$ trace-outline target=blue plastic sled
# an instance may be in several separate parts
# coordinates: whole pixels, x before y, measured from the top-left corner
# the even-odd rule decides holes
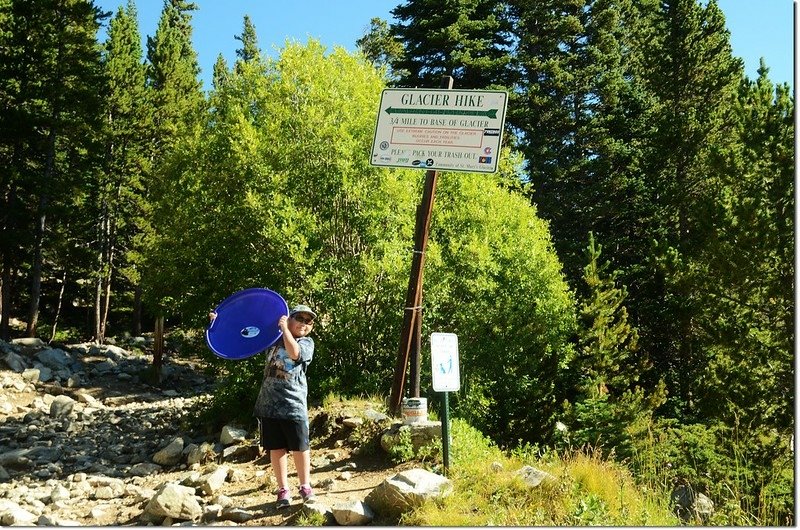
[[[271,346],[282,337],[282,332],[278,326],[278,321],[281,316],[288,316],[288,305],[278,293],[265,288],[249,288],[234,293],[220,303],[214,310],[217,315],[206,330],[206,341],[212,352],[223,359],[238,360],[253,356]]]

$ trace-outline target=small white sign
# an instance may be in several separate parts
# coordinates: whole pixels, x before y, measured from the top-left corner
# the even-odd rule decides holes
[[[460,390],[460,376],[458,352],[458,338],[456,334],[450,333],[440,333],[436,332],[431,334],[431,353],[433,388],[435,392],[447,392]]]

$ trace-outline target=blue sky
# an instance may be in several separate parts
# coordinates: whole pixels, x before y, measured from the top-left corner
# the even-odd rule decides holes
[[[326,46],[340,45],[349,50],[355,50],[355,41],[367,31],[371,17],[376,17],[391,20],[390,11],[402,0],[285,0],[278,2],[271,0],[194,0],[200,9],[193,12],[193,40],[198,56],[205,87],[209,88],[213,65],[220,52],[230,65],[235,59],[235,50],[242,45],[234,36],[241,34],[244,14],[249,15],[255,26],[261,49],[270,55],[274,49],[282,47],[287,39],[305,43],[309,37],[317,38]],[[793,0],[717,0],[725,14],[734,54],[744,59],[747,76],[755,79],[760,57],[764,57],[770,70],[769,76],[772,82],[793,84]],[[139,29],[144,38],[155,33],[164,0],[134,0],[139,16]],[[96,0],[96,4],[105,10],[116,12],[119,6],[127,4],[127,0]]]

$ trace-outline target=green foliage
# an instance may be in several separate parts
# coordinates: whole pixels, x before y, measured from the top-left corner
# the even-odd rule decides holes
[[[793,500],[794,483],[792,478],[793,458],[788,438],[765,429],[750,435],[739,426],[731,427],[718,423],[712,425],[698,424],[682,425],[673,420],[661,420],[652,425],[649,437],[637,440],[635,457],[630,462],[642,484],[657,488],[670,488],[678,484],[689,484],[696,491],[704,493],[715,502],[714,524],[727,525],[784,525],[793,520]]]
[[[423,332],[445,330],[459,335],[459,354],[463,368],[462,391],[453,399],[455,413],[492,435],[496,441],[506,444],[520,439],[536,441],[547,435],[563,391],[556,382],[571,353],[567,340],[575,327],[573,298],[563,280],[560,263],[554,254],[546,224],[537,217],[535,209],[520,195],[503,187],[504,179],[516,173],[512,157],[503,157],[508,161],[499,175],[445,174],[439,181],[426,264],[425,296],[426,302]]]
[[[373,18],[370,22],[370,27],[366,34],[356,41],[356,46],[373,65],[377,68],[387,68],[387,76],[390,81],[398,81],[398,76],[404,72],[396,72],[392,69],[392,65],[400,61],[403,55],[403,45],[400,40],[393,35],[388,24],[385,20],[378,18]]]
[[[618,526],[673,526],[678,522],[666,505],[667,494],[660,490],[645,492],[635,485],[629,473],[621,466],[601,459],[598,454],[571,452],[561,456],[551,453],[543,459],[530,452],[525,460],[505,455],[489,439],[460,419],[452,422],[453,456],[448,478],[452,480],[454,488],[451,495],[426,504],[402,517],[402,524],[420,526],[566,526],[595,524]],[[524,465],[531,465],[556,477],[534,488],[526,485],[515,473]]]
[[[628,293],[625,287],[616,287],[617,272],[608,273],[609,262],[601,262],[602,245],[597,245],[591,231],[587,253],[588,263],[584,270],[584,278],[588,292],[580,305],[579,314],[581,325],[579,330],[578,351],[570,366],[578,385],[576,394],[572,401],[566,404],[564,419],[569,426],[563,442],[579,447],[587,445],[613,451],[623,460],[630,457],[635,438],[645,435],[653,411],[664,402],[665,392],[662,383],[649,393],[637,384],[640,378],[650,367],[645,356],[638,351],[637,342],[638,334],[628,321],[628,314],[624,303]]]
[[[434,88],[439,86],[441,75],[454,76],[456,88],[484,89],[499,85],[506,86],[504,79],[511,63],[509,25],[504,3],[491,0],[460,0],[444,3],[433,0],[419,0],[398,5],[391,12],[398,22],[391,25],[392,36],[402,43],[406,51],[392,58],[392,68],[399,76],[398,86],[414,86]]]
[[[397,464],[410,461],[414,459],[415,453],[411,438],[410,428],[406,427],[401,427],[397,434],[395,443],[391,447],[389,451],[389,457],[393,462]]]

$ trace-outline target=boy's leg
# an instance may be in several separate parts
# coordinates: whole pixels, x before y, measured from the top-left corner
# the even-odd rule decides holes
[[[292,451],[295,466],[297,471],[298,481],[300,485],[310,485],[310,448],[303,451]]]
[[[277,483],[279,489],[287,489],[288,481],[288,466],[287,451],[284,449],[279,449],[275,450],[270,450],[270,460]]]

